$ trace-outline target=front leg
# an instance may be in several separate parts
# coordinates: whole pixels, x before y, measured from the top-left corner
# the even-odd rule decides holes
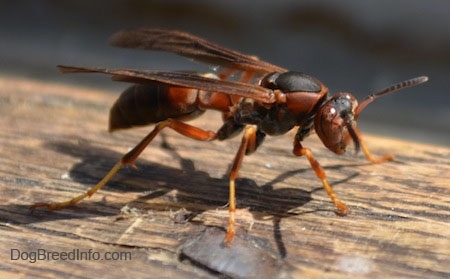
[[[337,209],[337,214],[344,216],[348,214],[349,208],[345,204],[340,201],[328,182],[326,178],[326,175],[324,170],[319,163],[314,157],[310,149],[308,148],[304,148],[299,140],[295,140],[293,152],[295,156],[306,156],[311,166],[315,172],[317,177],[321,180],[324,187],[327,193],[335,205]]]

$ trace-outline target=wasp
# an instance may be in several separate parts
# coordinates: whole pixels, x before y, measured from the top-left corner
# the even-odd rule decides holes
[[[305,156],[337,209],[337,214],[346,215],[350,209],[338,198],[327,180],[325,172],[309,148],[303,146],[302,141],[314,131],[328,149],[339,155],[344,153],[348,144],[353,142],[356,151],[361,150],[370,162],[377,163],[393,160],[392,155],[374,156],[363,142],[356,122],[360,114],[366,106],[377,98],[401,89],[422,84],[429,79],[425,76],[418,77],[398,83],[367,97],[359,103],[351,93],[342,92],[329,97],[327,87],[316,78],[301,72],[288,70],[261,60],[256,57],[228,49],[186,32],[171,30],[140,28],[120,31],[111,37],[110,44],[118,47],[172,52],[216,67],[216,71],[209,73],[200,73],[188,71],[149,71],[63,66],[57,66],[62,73],[101,73],[111,75],[113,80],[135,83],[122,93],[110,110],[109,123],[109,131],[131,128],[137,126],[155,124],[153,130],[137,144],[134,148],[124,155],[100,181],[86,192],[68,201],[53,203],[35,203],[32,208],[45,208],[55,210],[71,206],[92,195],[105,185],[123,166],[128,165],[135,167],[134,162],[159,132],[165,128],[169,128],[184,136],[200,141],[225,140],[243,132],[242,140],[235,156],[229,172],[229,221],[224,241],[227,245],[231,243],[235,234],[235,212],[236,208],[235,183],[245,155],[250,155],[261,145],[267,135],[273,136],[282,135],[293,129],[297,129],[293,143],[293,155],[298,156]],[[216,132],[205,130],[191,125],[185,122],[199,116],[207,110],[215,110],[222,113],[223,124]]]

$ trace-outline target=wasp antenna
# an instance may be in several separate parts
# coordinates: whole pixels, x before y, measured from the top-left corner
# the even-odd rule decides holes
[[[355,117],[357,118],[360,112],[369,104],[377,98],[397,91],[403,89],[414,86],[424,83],[428,81],[428,77],[426,76],[420,76],[411,79],[400,82],[384,89],[378,92],[371,94],[364,99],[358,106],[356,109],[355,113]]]

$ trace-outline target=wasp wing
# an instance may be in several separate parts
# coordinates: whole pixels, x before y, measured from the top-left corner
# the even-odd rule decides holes
[[[114,46],[129,48],[164,51],[171,52],[206,63],[244,71],[264,73],[277,72],[283,72],[287,70],[277,66],[261,60],[254,56],[246,55],[210,42],[204,39],[185,32],[174,30],[155,29],[143,28],[137,28],[120,31],[114,34],[110,39],[110,44]]]
[[[213,92],[217,92],[249,98],[268,104],[275,102],[275,97],[272,90],[256,85],[238,82],[227,81],[204,76],[197,73],[178,71],[144,71],[124,69],[113,69],[97,68],[79,67],[58,65],[59,70],[64,73],[102,73],[111,75],[113,80],[145,84],[153,82],[157,82],[180,87],[193,88]]]

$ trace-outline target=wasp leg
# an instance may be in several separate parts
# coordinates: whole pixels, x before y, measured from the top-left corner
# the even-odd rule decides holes
[[[234,238],[235,232],[235,212],[236,208],[235,181],[238,175],[239,170],[242,164],[243,159],[246,153],[249,154],[253,152],[257,147],[256,143],[257,135],[257,130],[255,126],[246,126],[245,128],[243,137],[239,148],[235,156],[229,175],[229,222],[226,234],[224,241],[225,245],[229,246]]]
[[[377,157],[373,155],[372,154],[368,149],[364,143],[362,139],[361,135],[357,127],[354,127],[354,131],[357,138],[357,140],[364,154],[367,159],[368,160],[373,163],[381,163],[387,161],[391,161],[395,158],[392,155],[388,154],[387,154],[383,156]]]
[[[394,158],[391,154],[387,154],[383,156],[379,157],[374,156],[368,149],[362,141],[360,141],[361,148],[365,156],[370,162],[375,163],[381,163],[386,161],[390,161],[394,160]]]
[[[75,204],[86,198],[91,196],[105,185],[119,170],[123,165],[130,165],[135,167],[134,162],[141,153],[159,132],[164,128],[168,127],[183,135],[193,139],[205,141],[216,139],[216,134],[211,131],[206,131],[173,119],[168,119],[158,123],[152,131],[138,144],[130,151],[123,156],[120,161],[115,164],[109,172],[105,175],[101,181],[84,193],[70,200],[62,202],[52,203],[36,203],[30,208],[33,210],[40,207],[44,207],[50,210],[58,210]]]
[[[302,147],[301,143],[298,141],[295,142],[293,153],[297,156],[306,156],[311,166],[315,172],[317,177],[321,180],[324,187],[327,193],[338,210],[337,213],[342,216],[346,215],[349,211],[348,207],[338,199],[338,198],[331,187],[326,178],[326,175],[324,170],[319,163],[314,157],[310,149]]]
[[[174,119],[168,119],[157,124],[152,132],[147,135],[143,140],[130,151],[122,157],[121,162],[125,165],[134,165],[134,161],[159,132],[164,128],[168,127],[174,130],[180,134],[190,138],[203,141],[207,141],[216,139],[216,134],[211,131],[206,131],[188,124],[178,121]]]
[[[44,207],[48,209],[49,210],[58,210],[75,204],[86,198],[91,196],[105,185],[117,172],[122,166],[122,165],[121,161],[117,162],[113,167],[103,179],[94,186],[84,193],[70,200],[62,202],[48,203],[36,203],[31,206],[32,211],[37,208]]]

